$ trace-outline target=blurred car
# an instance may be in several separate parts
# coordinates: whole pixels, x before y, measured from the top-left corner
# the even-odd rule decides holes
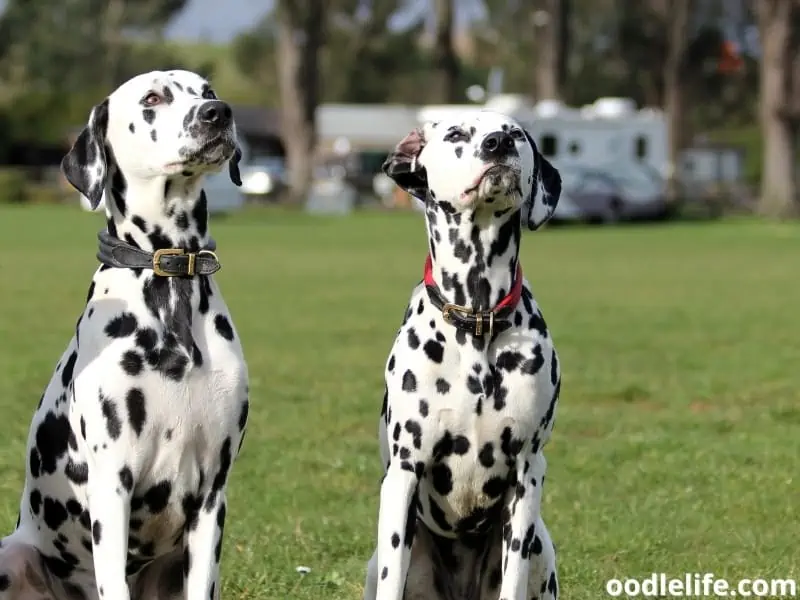
[[[252,159],[246,164],[240,166],[242,185],[239,191],[246,197],[258,200],[268,200],[281,194],[288,186],[286,166],[283,158],[274,156],[260,156]]]
[[[664,180],[655,172],[644,166],[613,165],[606,167],[589,167],[569,165],[558,167],[562,180],[562,195],[553,217],[557,221],[582,221],[612,223],[624,220],[653,219],[662,217],[667,209]]]

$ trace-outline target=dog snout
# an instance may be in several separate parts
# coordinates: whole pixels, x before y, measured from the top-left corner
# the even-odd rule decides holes
[[[497,160],[516,153],[516,147],[515,142],[511,135],[505,132],[500,131],[489,134],[485,137],[481,145],[481,152],[484,159],[492,159]]]
[[[214,127],[221,128],[228,126],[232,120],[232,108],[226,103],[218,100],[214,100],[204,103],[198,110],[198,118],[200,122]]]

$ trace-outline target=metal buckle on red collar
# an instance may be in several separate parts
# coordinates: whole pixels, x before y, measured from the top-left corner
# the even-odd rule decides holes
[[[442,315],[445,322],[451,325],[455,325],[452,314],[454,312],[458,312],[467,315],[471,315],[475,317],[475,326],[474,335],[479,337],[483,335],[484,331],[484,319],[488,317],[488,333],[490,337],[493,335],[494,327],[494,321],[495,313],[491,311],[484,312],[474,311],[470,308],[449,303],[446,303],[442,308]]]

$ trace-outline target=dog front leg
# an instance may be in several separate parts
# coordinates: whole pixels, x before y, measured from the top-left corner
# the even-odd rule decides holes
[[[109,484],[119,478],[115,475],[104,475],[102,471],[94,471],[89,479],[87,491],[91,521],[91,532],[94,570],[98,593],[101,598],[109,599],[130,600],[130,595],[126,574],[130,508],[130,495],[123,488]]]
[[[528,600],[528,584],[531,567],[531,556],[535,548],[536,526],[540,516],[543,480],[546,470],[546,460],[541,452],[534,453],[522,453],[516,457],[517,465],[517,484],[515,490],[509,494],[505,511],[503,527],[503,566],[500,598],[504,600]]]
[[[220,595],[219,570],[224,526],[226,514],[226,500],[223,490],[217,493],[211,492],[205,503],[187,525],[184,550],[185,591],[187,600],[206,599],[216,600]]]
[[[415,497],[418,486],[418,480],[415,472],[404,470],[396,460],[390,463],[381,486],[378,525],[377,560],[378,571],[377,600],[402,600],[411,556],[411,549],[416,526],[416,506]]]

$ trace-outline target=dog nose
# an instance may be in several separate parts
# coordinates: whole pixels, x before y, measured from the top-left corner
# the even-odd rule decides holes
[[[482,154],[487,158],[501,158],[511,154],[516,153],[516,147],[514,139],[507,132],[497,131],[486,136],[481,145]]]
[[[226,103],[218,100],[214,100],[204,103],[198,110],[198,118],[202,123],[206,123],[214,126],[221,127],[227,126],[231,122],[232,116],[232,108]]]

